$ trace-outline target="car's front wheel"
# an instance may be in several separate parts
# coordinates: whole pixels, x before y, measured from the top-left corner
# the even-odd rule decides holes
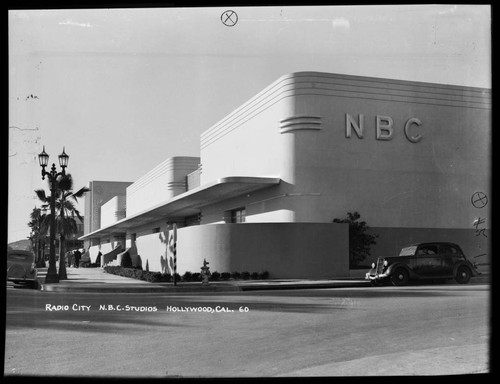
[[[391,281],[394,286],[401,286],[406,285],[409,281],[409,274],[407,270],[403,268],[397,268],[393,273],[391,276]]]
[[[465,266],[461,265],[463,266],[458,267],[455,278],[456,282],[460,284],[467,284],[469,281],[471,277],[471,272],[469,268]]]

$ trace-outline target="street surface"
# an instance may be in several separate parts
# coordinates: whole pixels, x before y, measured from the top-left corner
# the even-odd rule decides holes
[[[397,287],[372,287],[215,293],[125,294],[50,292],[8,287],[5,352],[5,375],[14,376],[128,377],[224,377],[438,375],[486,373],[489,368],[490,310],[490,284],[440,284]]]

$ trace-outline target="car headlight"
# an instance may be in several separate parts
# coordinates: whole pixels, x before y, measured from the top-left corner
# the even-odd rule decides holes
[[[372,269],[376,267],[375,263],[373,262],[371,265]]]
[[[383,264],[386,268],[388,265],[388,261],[386,260],[385,259]]]

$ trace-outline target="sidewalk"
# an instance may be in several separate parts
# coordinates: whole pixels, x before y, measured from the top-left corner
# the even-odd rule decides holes
[[[371,284],[364,279],[364,273],[354,273],[351,277],[319,280],[297,279],[242,280],[234,281],[223,281],[211,282],[206,287],[199,282],[179,282],[174,286],[173,282],[163,283],[153,283],[106,273],[100,268],[69,268],[67,271],[68,280],[62,280],[58,283],[46,284],[45,279],[47,268],[38,268],[38,288],[43,291],[58,292],[63,292],[67,291],[76,292],[138,293],[215,292],[228,292],[262,290],[307,289],[354,287],[367,287]],[[471,278],[470,284],[481,284],[490,283],[490,274],[485,274]]]
[[[156,293],[179,292],[222,292],[259,290],[282,289],[325,288],[343,287],[370,286],[369,282],[361,278],[349,278],[334,280],[302,280],[296,279],[223,281],[211,282],[206,287],[199,282],[178,282],[175,287],[173,282],[163,283],[152,283],[106,273],[100,268],[70,268],[66,269],[68,278],[57,283],[45,284],[46,267],[38,269],[38,288],[43,291],[58,292],[66,291],[79,292],[104,292],[127,293],[140,293],[147,292]]]

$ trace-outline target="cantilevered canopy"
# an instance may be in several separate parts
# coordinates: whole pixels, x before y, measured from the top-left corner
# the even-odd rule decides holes
[[[226,177],[193,189],[168,200],[146,210],[125,218],[110,225],[80,237],[79,240],[84,240],[94,238],[108,237],[114,234],[123,233],[132,228],[158,220],[169,218],[188,217],[200,213],[201,208],[208,205],[279,184],[281,180],[278,178],[254,177]]]

